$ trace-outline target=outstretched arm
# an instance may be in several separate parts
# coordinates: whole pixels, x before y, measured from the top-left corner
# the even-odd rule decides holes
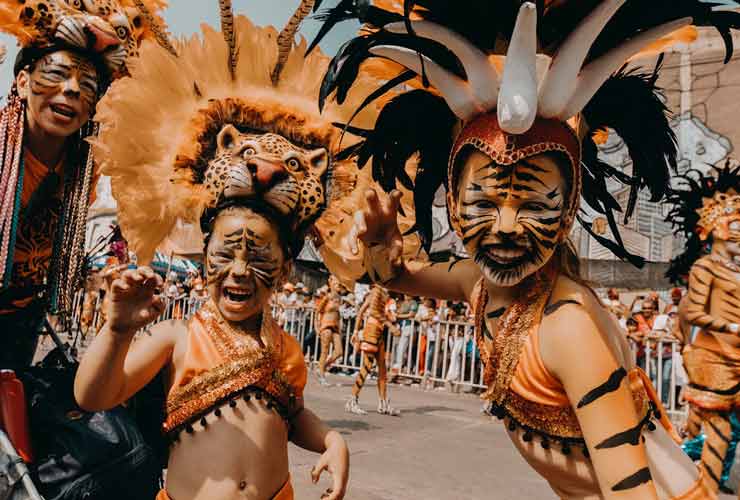
[[[652,479],[641,435],[643,424],[635,409],[626,371],[616,360],[606,341],[586,310],[579,306],[569,306],[563,307],[547,319],[541,330],[540,348],[545,365],[550,372],[561,381],[574,409],[585,439],[604,499],[657,499],[657,494]]]
[[[403,247],[403,239],[397,223],[398,210],[401,194],[397,190],[388,195],[371,190],[366,192],[367,208],[358,212],[355,217],[355,223],[349,236],[355,253],[359,253],[359,244],[363,245],[365,254],[365,266],[371,278],[382,283],[384,287],[390,290],[417,296],[424,296],[457,301],[467,301],[480,277],[480,272],[476,264],[470,259],[463,260],[455,264],[445,263],[434,264],[418,271],[409,271],[402,261]]]
[[[127,271],[111,285],[108,313],[108,320],[85,353],[75,378],[74,391],[76,400],[81,407],[91,411],[108,409],[123,403],[150,381],[169,360],[175,343],[175,326],[169,323],[160,324],[151,329],[151,335],[144,336],[133,343],[134,335],[138,330],[158,317],[164,307],[164,300],[156,293],[161,287],[161,278],[147,267]]]

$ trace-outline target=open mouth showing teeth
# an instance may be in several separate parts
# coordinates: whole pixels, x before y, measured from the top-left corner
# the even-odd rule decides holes
[[[492,261],[502,267],[514,267],[520,264],[526,260],[528,256],[528,250],[526,247],[516,246],[507,246],[505,247],[492,247],[488,249],[487,254]]]
[[[77,113],[74,109],[68,106],[59,104],[52,104],[50,107],[53,112],[67,118],[74,118]]]
[[[233,289],[229,288],[224,288],[224,296],[229,300],[233,302],[245,302],[252,297],[252,293],[244,290]]]

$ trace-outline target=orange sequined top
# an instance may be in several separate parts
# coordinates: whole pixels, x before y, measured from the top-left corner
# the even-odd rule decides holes
[[[261,343],[255,339],[237,331],[225,321],[213,302],[209,301],[188,321],[187,346],[182,363],[178,366],[168,391],[166,402],[166,419],[163,425],[165,433],[175,434],[195,421],[237,398],[252,392],[257,400],[263,397],[269,401],[268,407],[274,407],[287,422],[301,407],[301,402],[307,378],[307,370],[301,349],[297,341],[278,326],[269,314],[265,314],[260,334]]]
[[[484,365],[484,379],[489,389],[483,397],[493,402],[493,413],[501,419],[508,417],[531,434],[538,434],[545,440],[584,445],[583,434],[573,408],[562,384],[545,366],[539,351],[539,328],[545,306],[550,297],[550,289],[546,286],[534,286],[525,299],[513,304],[499,321],[499,331],[495,339],[489,332],[484,319],[488,296],[482,280],[476,285],[473,295],[476,329],[476,340]],[[636,409],[646,423],[655,415],[667,429],[672,429],[664,412],[659,411],[661,406],[648,379],[638,367],[628,371],[628,377]]]

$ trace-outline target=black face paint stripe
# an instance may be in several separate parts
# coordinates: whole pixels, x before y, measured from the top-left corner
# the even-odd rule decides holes
[[[552,230],[542,229],[532,226],[531,227],[531,231],[537,233],[541,238],[545,239],[549,239],[552,240],[556,238],[557,234],[557,230]]]
[[[544,311],[544,315],[547,316],[552,314],[562,307],[566,305],[572,304],[577,305],[582,305],[579,301],[572,299],[565,299],[563,300],[559,300],[556,302],[547,306]]]
[[[552,200],[560,196],[560,194],[557,188],[555,189],[554,189],[546,195],[547,197],[548,198]]]
[[[624,367],[620,367],[611,374],[606,382],[588,392],[579,402],[576,407],[579,409],[592,403],[605,395],[615,391],[619,388],[623,379],[627,376],[627,372]]]
[[[500,308],[495,310],[488,313],[487,314],[487,318],[492,319],[498,318],[502,316],[505,312],[506,309],[503,307]]]
[[[547,170],[537,165],[526,160],[519,160],[521,161],[517,163],[518,168],[523,168],[525,167],[536,172],[542,173],[546,173],[548,171]]]
[[[525,182],[536,182],[543,186],[547,187],[547,184],[541,180],[538,176],[527,172],[524,172],[519,169],[515,169],[514,176],[518,179]]]
[[[561,220],[560,216],[555,217],[545,218],[541,218],[539,219],[535,217],[527,216],[529,217],[523,217],[522,219],[530,220],[535,222],[541,225],[545,225],[546,226],[559,224]]]
[[[616,492],[635,488],[641,485],[652,481],[652,477],[649,468],[646,467],[627,477],[612,487],[612,491]]]
[[[512,189],[519,191],[538,193],[540,192],[531,187],[524,184],[517,183],[512,185]]]

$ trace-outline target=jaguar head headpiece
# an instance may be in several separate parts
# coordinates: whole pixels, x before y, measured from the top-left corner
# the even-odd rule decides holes
[[[150,36],[161,36],[161,19],[152,14],[165,6],[164,0],[5,0],[0,5],[0,25],[3,30],[17,37],[21,45],[26,49],[47,50],[51,48],[70,48],[83,52],[88,52],[99,57],[113,79],[126,73],[126,59],[137,55],[139,42]]]

